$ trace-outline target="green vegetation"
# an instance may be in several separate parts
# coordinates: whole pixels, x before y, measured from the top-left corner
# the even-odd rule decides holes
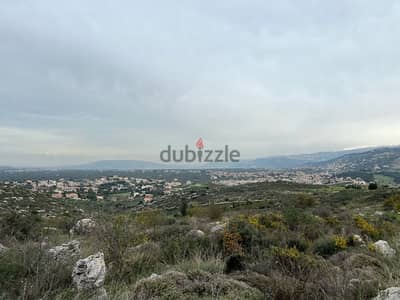
[[[105,287],[111,299],[369,299],[377,295],[378,290],[397,285],[400,281],[399,250],[393,258],[382,256],[373,244],[380,239],[386,240],[396,251],[400,226],[398,214],[400,206],[400,191],[394,188],[379,186],[378,190],[351,189],[340,186],[318,186],[282,183],[260,183],[231,187],[208,185],[192,191],[188,189],[189,196],[195,193],[200,197],[187,199],[183,195],[167,201],[168,207],[174,205],[177,209],[165,209],[158,205],[145,207],[138,212],[129,201],[92,201],[56,200],[20,188],[0,186],[0,243],[10,249],[0,253],[0,299],[73,299],[78,295],[71,279],[71,270],[76,260],[57,262],[48,255],[47,248],[69,241],[69,231],[79,218],[93,218],[97,224],[93,232],[73,237],[81,242],[81,258],[99,251],[104,252],[107,269]],[[148,278],[154,273],[159,275],[152,279]]]
[[[394,178],[380,174],[376,174],[375,176],[374,174],[374,179],[378,184],[383,185],[387,185],[391,186],[396,184],[395,183]]]

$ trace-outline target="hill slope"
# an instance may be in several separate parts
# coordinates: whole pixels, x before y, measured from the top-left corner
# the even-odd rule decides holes
[[[349,172],[353,171],[372,172],[381,172],[385,171],[400,172],[400,147],[384,147],[382,148],[377,148],[366,152],[347,154],[337,158],[323,162],[310,164],[310,166],[337,172]]]

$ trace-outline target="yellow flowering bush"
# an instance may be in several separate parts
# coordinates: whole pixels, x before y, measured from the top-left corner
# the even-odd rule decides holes
[[[274,256],[282,258],[289,258],[294,259],[299,257],[300,256],[300,252],[295,247],[289,248],[287,248],[273,247],[272,250]]]
[[[264,215],[260,216],[258,222],[263,226],[267,228],[276,229],[283,231],[287,231],[287,227],[284,223],[284,218],[281,214],[273,213],[272,214]]]
[[[342,236],[334,236],[333,238],[335,243],[335,247],[338,249],[339,249],[343,250],[347,248],[347,242],[346,238],[345,238]]]
[[[384,205],[386,208],[391,209],[392,209],[399,212],[400,210],[400,194],[396,194],[391,196],[386,200],[385,199]]]
[[[356,221],[356,226],[360,229],[362,233],[368,235],[373,238],[378,238],[379,236],[379,231],[374,225],[369,223],[365,218],[359,215],[358,215],[354,217],[355,223]]]
[[[374,244],[373,243],[369,243],[368,246],[368,250],[372,252],[375,252],[376,250],[376,248]]]

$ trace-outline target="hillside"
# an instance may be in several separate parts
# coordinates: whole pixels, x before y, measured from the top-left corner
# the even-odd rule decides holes
[[[348,172],[352,171],[373,172],[385,172],[391,171],[396,172],[400,171],[400,147],[385,147],[371,150],[366,152],[347,154],[331,160],[323,162],[311,164],[311,166],[337,172]]]
[[[315,153],[281,156],[262,157],[250,160],[243,160],[238,163],[219,163],[197,164],[182,164],[184,163],[167,164],[152,162],[137,160],[103,160],[76,166],[70,166],[64,168],[68,169],[89,170],[128,170],[151,169],[163,169],[172,168],[176,169],[199,168],[254,168],[277,169],[288,169],[305,167],[312,163],[317,163],[326,161],[341,157],[348,154],[359,153],[366,152],[372,148],[364,148],[362,149],[346,150],[342,151],[320,152]]]
[[[374,299],[380,291],[398,285],[400,278],[400,253],[398,243],[400,196],[399,189],[381,187],[377,190],[347,188],[343,186],[320,186],[280,183],[261,183],[230,187],[203,184],[201,192],[198,185],[191,186],[187,191],[199,195],[185,200],[172,194],[161,202],[141,204],[142,209],[133,201],[87,201],[67,199],[52,199],[45,193],[31,191],[11,184],[0,184],[0,299],[105,299],[96,296],[107,294],[109,299],[161,299],[225,300],[244,299],[253,300],[274,299]],[[82,293],[81,282],[95,281],[97,285],[90,285]],[[91,268],[89,275],[79,270]]]

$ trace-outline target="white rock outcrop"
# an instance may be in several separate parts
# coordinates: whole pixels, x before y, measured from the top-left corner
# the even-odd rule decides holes
[[[355,245],[358,246],[365,245],[365,243],[360,235],[354,234],[352,237],[352,239]]]
[[[104,284],[106,273],[106,268],[104,259],[104,255],[101,251],[84,259],[81,259],[77,261],[72,274],[73,282],[76,284],[78,291],[93,295],[94,299],[102,300],[107,299],[107,294],[104,288]]]
[[[393,257],[396,253],[396,251],[392,248],[390,246],[387,241],[381,240],[375,242],[374,245],[376,251],[386,257]]]
[[[373,300],[400,300],[400,287],[392,287],[380,292],[379,292],[378,296]]]
[[[96,222],[89,218],[85,218],[78,221],[70,231],[71,234],[75,234],[73,233],[79,234],[83,234],[90,233],[96,226]]]
[[[75,258],[79,257],[80,253],[80,242],[76,240],[72,240],[72,241],[63,244],[49,249],[48,252],[55,260],[60,261],[64,261],[70,258]]]
[[[217,224],[211,228],[210,231],[211,233],[215,233],[218,232],[223,231],[226,226],[226,224]]]
[[[205,236],[205,233],[203,231],[199,230],[197,230],[193,229],[188,232],[187,236],[193,238],[201,238]]]

